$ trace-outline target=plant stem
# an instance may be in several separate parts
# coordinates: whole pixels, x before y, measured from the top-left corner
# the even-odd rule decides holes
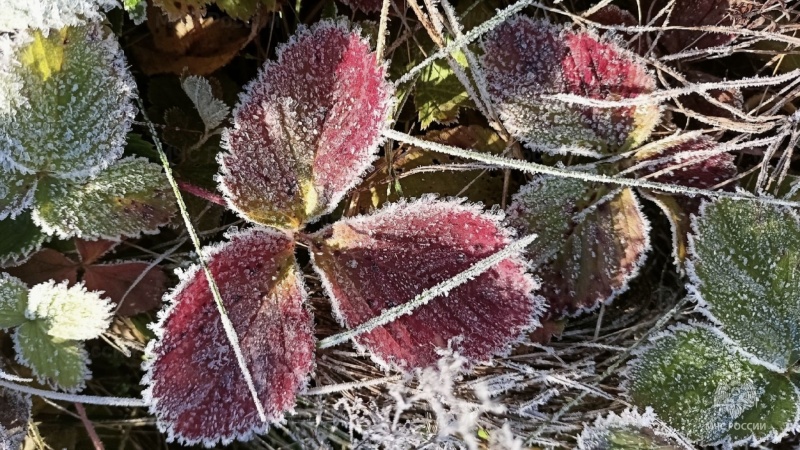
[[[207,201],[221,206],[227,208],[226,202],[222,196],[209,191],[185,181],[180,180],[176,180],[178,187],[182,190],[197,197],[201,198]]]
[[[104,446],[96,432],[96,431],[91,421],[90,421],[82,404],[76,401],[74,404],[77,412],[94,446],[95,450],[105,450]]]

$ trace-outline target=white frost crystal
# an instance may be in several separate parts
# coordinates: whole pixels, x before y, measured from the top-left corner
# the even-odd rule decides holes
[[[0,32],[29,29],[49,30],[53,28],[58,29],[67,26],[83,25],[88,21],[103,20],[103,15],[101,10],[106,11],[118,6],[119,2],[112,0],[5,0],[0,15]]]

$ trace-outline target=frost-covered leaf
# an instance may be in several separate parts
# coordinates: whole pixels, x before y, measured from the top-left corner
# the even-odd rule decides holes
[[[742,25],[744,21],[736,7],[749,3],[739,0],[675,0],[669,14],[663,15],[652,24],[656,26],[664,25],[665,17],[669,17],[667,25],[675,27],[691,27],[712,26],[729,27],[733,25]],[[668,53],[672,54],[691,49],[703,49],[711,47],[724,45],[735,39],[736,35],[724,33],[679,29],[665,31],[660,36],[659,43]],[[663,8],[671,4],[668,0],[648,0],[642,3],[642,9],[655,15]]]
[[[710,138],[703,137],[679,141],[676,145],[656,146],[637,152],[633,159],[639,168],[636,172],[638,177],[658,182],[705,189],[711,189],[723,182],[734,178],[738,172],[731,153],[705,154],[701,152],[713,152],[719,145]],[[701,199],[674,195],[646,190],[640,190],[644,196],[658,205],[666,215],[671,225],[673,241],[673,254],[676,264],[681,268],[686,257],[690,227],[690,216],[698,212]]]
[[[207,79],[197,76],[188,76],[180,83],[183,89],[192,101],[205,126],[205,131],[209,132],[217,128],[227,116],[229,112],[228,106],[220,99],[215,97],[212,91],[212,87]]]
[[[53,249],[45,248],[35,254],[23,264],[16,267],[5,269],[8,273],[20,279],[28,285],[31,286],[53,280],[57,282],[66,281],[71,285],[77,282],[80,265],[63,254]]]
[[[701,216],[693,222],[693,234],[690,238],[690,257],[688,268],[692,282],[702,304],[706,305],[711,316],[722,325],[722,331],[746,351],[756,357],[760,363],[779,371],[788,370],[800,360],[800,263],[800,225],[794,213],[773,206],[729,200],[721,200],[703,205]]]
[[[469,106],[471,102],[463,84],[459,80],[446,60],[436,60],[425,68],[418,77],[414,88],[414,100],[421,128],[426,129],[434,122],[445,123],[451,123],[458,119],[460,109]],[[464,69],[468,66],[467,59],[463,52],[459,51],[453,54],[454,61]]]
[[[60,29],[66,26],[75,26],[84,24],[90,21],[98,21],[104,18],[103,11],[107,11],[117,6],[117,2],[113,0],[6,0],[3,4],[3,11],[0,15],[0,31],[9,31],[31,29],[36,29],[48,31],[53,28]]]
[[[632,98],[653,92],[657,86],[653,77],[634,55],[607,38],[598,38],[585,32],[573,32],[562,27],[524,17],[518,17],[504,23],[488,34],[485,40],[482,61],[489,85],[489,90],[508,130],[532,149],[553,152],[573,152],[595,156],[617,153],[634,147],[645,140],[659,120],[659,109],[657,105],[605,108],[586,106],[545,98],[555,94],[572,94],[594,100],[616,100]]]
[[[44,242],[48,240],[49,236],[45,233],[33,222],[30,212],[26,212],[14,219],[10,219],[0,220],[0,268],[12,266],[20,264],[26,260],[29,256],[39,250]]]
[[[337,319],[346,327],[353,328],[380,314],[384,310],[406,302],[429,288],[459,274],[480,260],[502,249],[511,241],[509,231],[500,225],[499,217],[482,212],[478,207],[464,204],[459,200],[441,201],[427,197],[411,203],[401,202],[386,206],[372,215],[346,218],[314,234],[312,253],[314,264],[332,301]],[[538,286],[526,272],[525,266],[518,258],[508,258],[478,277],[454,289],[445,297],[439,297],[388,324],[356,338],[356,343],[370,351],[374,359],[384,366],[393,365],[405,370],[434,365],[440,356],[436,351],[451,346],[472,362],[489,360],[495,354],[505,351],[525,331],[536,325],[541,310],[540,299],[531,293]]]
[[[161,8],[171,21],[175,21],[183,18],[188,15],[196,16],[205,14],[206,5],[215,4],[227,14],[234,18],[247,21],[261,8],[267,11],[275,11],[277,0],[182,0],[178,1],[172,0],[154,0],[154,4]]]
[[[149,263],[141,262],[122,262],[124,263],[100,264],[95,264],[85,267],[82,279],[88,289],[94,291],[102,291],[115,305],[117,315],[125,317],[152,310],[160,306],[162,301],[162,297],[166,290],[169,279],[159,265],[151,268]]]
[[[30,368],[41,383],[47,382],[52,386],[66,391],[73,392],[82,390],[91,373],[88,367],[89,361],[88,355],[82,343],[77,341],[58,339],[47,334],[45,322],[37,320],[29,320],[17,328],[12,336],[17,354],[17,362]]]
[[[155,233],[160,225],[166,224],[175,212],[174,197],[160,166],[141,158],[127,158],[83,183],[49,178],[42,181],[36,194],[33,218],[45,231],[63,238],[72,237],[117,239],[121,236],[138,236],[142,233]]]
[[[28,298],[28,287],[19,279],[2,272],[0,272],[0,328],[7,330],[20,325],[27,320],[25,314]]]
[[[37,183],[36,175],[30,174],[23,174],[10,171],[2,174],[2,180],[0,180],[0,221],[9,218],[13,219],[22,214],[23,211],[31,206]]]
[[[267,62],[257,78],[248,87],[234,113],[234,128],[227,131],[226,141],[229,152],[221,156],[220,186],[231,207],[251,221],[292,230],[332,210],[347,191],[354,186],[373,160],[390,107],[392,88],[384,78],[384,67],[376,65],[375,55],[356,32],[349,31],[345,22],[321,21],[309,29],[302,27],[289,43],[278,50],[278,62]]]
[[[219,442],[228,443],[235,439],[247,440],[252,434],[265,431],[269,424],[262,423],[228,340],[204,273],[196,267],[181,276],[183,282],[170,294],[171,305],[161,314],[162,320],[156,329],[158,338],[152,341],[146,352],[145,398],[150,402],[151,412],[157,416],[159,426],[170,438],[186,444],[203,442],[207,447]],[[229,317],[234,326],[258,395],[270,423],[280,420],[285,412],[293,409],[296,395],[304,386],[313,367],[314,347],[312,314],[303,306],[307,298],[300,271],[294,260],[294,241],[290,236],[275,230],[257,228],[229,235],[230,241],[204,250]]]
[[[146,0],[122,0],[124,8],[135,25],[139,25],[143,23],[146,19],[146,14],[147,4]]]
[[[46,38],[40,32],[19,36],[11,58],[0,66],[1,79],[11,77],[19,82],[20,86],[15,96],[16,106],[7,111],[0,105],[0,124],[0,169],[26,173],[46,173],[56,177],[74,179],[96,173],[104,169],[121,155],[134,112],[131,100],[135,87],[118,44],[112,36],[107,36],[101,26],[96,24],[75,28],[70,27],[50,32]],[[8,101],[0,97],[0,103]]]
[[[382,4],[382,0],[341,0],[341,2],[353,9],[362,11],[366,13],[379,12],[381,9]]]
[[[578,450],[686,450],[684,446],[675,443],[670,434],[657,420],[651,409],[647,409],[644,414],[640,414],[634,410],[625,410],[619,416],[612,411],[608,416],[598,418],[592,426],[587,426],[578,438]]]
[[[565,314],[573,315],[597,307],[600,303],[610,301],[627,289],[628,282],[635,277],[649,250],[649,225],[632,190],[628,188],[613,190],[601,185],[566,178],[540,177],[525,186],[515,195],[509,209],[508,223],[524,233],[536,233],[539,237],[528,249],[536,273],[542,280],[541,293],[549,302],[548,316],[555,317]]]
[[[634,404],[642,408],[651,406],[660,419],[693,441],[703,445],[728,440],[735,442],[749,441],[752,435],[756,441],[762,441],[782,433],[798,419],[798,391],[786,375],[775,373],[737,354],[733,348],[713,331],[704,327],[679,326],[670,333],[659,336],[631,365],[628,374],[628,390]]]
[[[51,337],[62,340],[86,340],[96,338],[108,328],[112,319],[113,304],[96,292],[87,291],[83,285],[79,284],[69,287],[67,282],[57,284],[52,281],[33,286],[29,292],[26,310],[26,317],[41,324],[42,329]]]
[[[402,198],[418,198],[426,194],[434,193],[444,198],[451,197],[464,197],[473,202],[479,202],[487,206],[500,205],[503,192],[504,178],[502,171],[477,169],[471,170],[446,170],[460,164],[468,164],[472,161],[434,153],[421,148],[409,147],[393,155],[391,168],[387,167],[386,158],[376,163],[377,169],[372,173],[353,191],[359,213],[368,213],[386,203],[396,201]],[[460,148],[471,149],[499,155],[505,150],[506,144],[495,131],[476,125],[471,125],[430,131],[424,137],[425,141],[435,142]],[[518,183],[512,179],[509,188],[513,192],[518,188]]]
[[[26,436],[29,422],[31,415],[31,401],[30,397],[8,389],[0,388],[0,450],[18,450]]]

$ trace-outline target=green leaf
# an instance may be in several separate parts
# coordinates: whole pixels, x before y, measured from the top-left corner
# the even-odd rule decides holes
[[[125,10],[128,14],[131,20],[137,25],[142,24],[146,19],[146,12],[147,4],[146,0],[123,0],[123,6]]]
[[[109,327],[113,314],[114,305],[107,299],[101,298],[97,292],[87,291],[81,282],[69,288],[66,282],[57,285],[53,280],[39,284],[30,289],[28,297],[27,316],[40,322],[48,335],[54,338],[65,340],[84,340],[96,338]]]
[[[8,218],[4,220],[0,220],[0,267],[6,267],[18,265],[22,263],[31,255],[40,249],[43,243],[49,239],[49,236],[40,229],[33,221],[30,212],[26,212],[14,219]]]
[[[660,419],[696,443],[709,444],[724,442],[742,443],[752,440],[759,442],[780,435],[795,422],[798,412],[798,391],[786,375],[775,373],[737,354],[726,341],[711,329],[699,326],[678,326],[670,333],[659,336],[631,365],[628,375],[629,394],[635,405],[642,407],[651,406]]]
[[[2,176],[0,180],[0,220],[8,218],[15,218],[31,205],[37,182],[36,176],[12,172],[3,173],[1,170]]]
[[[414,99],[422,129],[428,128],[433,122],[448,124],[454,122],[458,117],[459,109],[470,106],[471,102],[464,86],[459,80],[446,60],[436,60],[421,72],[416,84]],[[468,66],[466,56],[459,50],[452,55],[459,66],[464,68]]]
[[[642,213],[638,200],[630,188],[614,189],[595,183],[588,183],[581,180],[541,176],[525,186],[515,195],[509,209],[508,221],[523,234],[535,233],[539,236],[528,251],[537,275],[543,280],[539,293],[549,301],[551,318],[566,314],[572,315],[595,308],[604,302],[608,302],[627,289],[628,283],[638,272],[650,247],[649,236],[649,224]]]
[[[651,409],[647,409],[644,414],[629,410],[623,411],[620,416],[611,411],[608,416],[599,418],[591,427],[586,427],[578,439],[578,450],[678,450],[686,448],[675,443],[670,435],[675,432],[666,428],[658,422]]]
[[[88,367],[89,360],[88,355],[81,342],[54,338],[48,335],[42,321],[28,321],[15,330],[13,337],[14,344],[17,351],[17,361],[30,368],[41,383],[48,382],[52,387],[71,392],[82,390],[85,386],[85,381],[90,377],[91,373]]]
[[[20,325],[27,320],[25,313],[28,300],[28,288],[22,281],[5,273],[0,272],[0,328],[7,330]]]
[[[207,79],[197,76],[189,76],[182,81],[181,86],[193,103],[204,124],[206,133],[208,133],[219,127],[222,122],[229,114],[229,108],[223,101],[215,97],[212,91],[212,87]]]
[[[760,205],[754,202],[739,202],[731,200],[721,200],[704,205],[700,216],[693,224],[694,234],[690,239],[690,259],[687,268],[700,303],[706,306],[709,314],[722,326],[722,331],[766,367],[783,372],[795,365],[800,358],[800,253],[800,224],[793,213],[774,206]]]
[[[85,182],[74,182],[49,178],[43,181],[36,195],[33,219],[47,232],[63,238],[76,237],[87,239],[101,238],[115,240],[122,236],[138,236],[142,233],[155,233],[160,225],[167,223],[175,210],[174,197],[160,166],[139,158],[127,158]]]
[[[51,30],[46,38],[41,32],[19,36],[11,56],[0,61],[0,78],[7,82],[12,79],[19,84],[17,104],[5,113],[0,113],[0,172],[4,178],[9,171],[24,173],[46,173],[61,178],[76,179],[100,172],[121,156],[134,111],[131,101],[135,87],[118,44],[101,26],[96,24],[82,27],[69,27],[59,30]],[[7,110],[0,105],[0,112]]]

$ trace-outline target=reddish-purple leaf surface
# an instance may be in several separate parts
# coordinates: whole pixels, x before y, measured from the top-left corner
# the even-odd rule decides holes
[[[741,13],[740,6],[746,10],[748,2],[737,0],[676,0],[669,14],[663,14],[654,22],[655,26],[665,25],[665,18],[669,17],[667,25],[677,27],[694,27],[709,26],[728,27],[744,21]],[[672,54],[686,50],[707,48],[724,45],[732,41],[736,36],[732,34],[707,31],[681,30],[681,29],[664,31],[659,40],[659,44],[667,53]],[[671,3],[667,0],[647,0],[642,3],[643,10],[655,16],[665,7]]]
[[[506,22],[488,34],[484,43],[483,65],[486,72],[490,92],[509,131],[533,149],[560,153],[570,152],[594,156],[617,153],[636,146],[646,139],[659,119],[659,106],[647,105],[625,107],[591,107],[546,97],[557,94],[571,94],[591,100],[616,100],[634,98],[654,91],[656,87],[655,79],[633,54],[621,48],[613,41],[584,32],[574,32],[562,27],[520,16]]]
[[[299,270],[294,259],[294,240],[284,233],[267,229],[252,229],[229,236],[229,242],[204,249],[226,309],[240,342],[240,346],[268,421],[262,423],[225,332],[204,272],[195,267],[182,276],[182,282],[169,297],[171,304],[161,315],[162,319],[156,328],[157,338],[148,345],[145,382],[148,387],[144,394],[157,418],[159,427],[168,434],[168,438],[187,444],[200,443],[211,446],[218,442],[228,443],[235,439],[247,440],[255,433],[264,432],[270,423],[280,420],[284,413],[293,409],[296,395],[305,385],[312,369],[315,348],[312,316],[304,305],[307,297]]]
[[[713,152],[719,145],[712,139],[704,137],[685,141],[673,146],[657,148],[647,151],[638,151],[633,158],[641,168],[636,171],[637,177],[646,177],[653,181],[705,189],[710,189],[725,181],[733,179],[737,174],[734,156],[729,153],[705,154],[697,152]],[[691,229],[690,215],[698,213],[702,200],[698,198],[677,197],[663,192],[655,192],[647,190],[639,190],[643,195],[657,204],[663,211],[671,224],[673,241],[673,256],[676,264],[680,269],[687,255],[688,235]],[[733,184],[729,183],[725,187],[732,190]]]
[[[221,155],[220,187],[230,206],[251,221],[284,229],[296,229],[333,209],[348,189],[356,184],[374,159],[388,115],[393,89],[385,79],[385,67],[376,64],[376,55],[370,51],[369,44],[343,22],[322,21],[309,28],[301,27],[289,43],[278,49],[278,62],[267,62],[257,78],[247,86],[234,113],[234,128],[227,131],[225,140],[229,151]]]
[[[412,299],[426,289],[457,275],[478,261],[502,249],[511,241],[510,232],[499,224],[499,218],[458,200],[442,201],[426,198],[410,203],[401,202],[389,205],[370,215],[347,218],[321,230],[313,236],[313,261],[333,302],[334,311],[340,323],[349,328],[355,327],[378,315],[384,310]],[[478,277],[454,289],[446,297],[439,297],[388,324],[356,338],[356,343],[366,348],[378,363],[406,370],[433,365],[439,358],[438,350],[451,346],[471,361],[484,361],[505,350],[525,332],[537,323],[541,310],[540,299],[532,294],[537,285],[527,273],[523,262],[516,257],[507,259]]]
[[[43,249],[35,254],[27,261],[23,264],[19,266],[6,269],[6,272],[24,281],[28,286],[32,286],[52,280],[59,282],[66,280],[70,286],[74,285],[77,281],[79,264],[57,251],[52,249]]]

